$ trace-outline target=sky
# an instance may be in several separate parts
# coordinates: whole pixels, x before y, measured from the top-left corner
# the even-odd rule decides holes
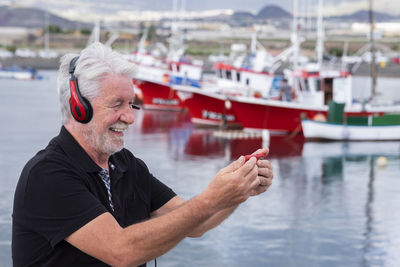
[[[19,6],[24,6],[48,9],[53,12],[64,17],[72,19],[84,18],[90,19],[94,16],[123,17],[134,17],[145,13],[151,16],[152,12],[160,13],[160,11],[172,11],[174,4],[181,6],[184,2],[185,10],[189,12],[203,12],[210,10],[247,11],[255,14],[265,6],[273,4],[281,7],[290,12],[293,10],[293,0],[194,0],[110,0],[29,0],[0,0],[0,5],[7,5],[13,3]],[[369,5],[369,0],[323,0],[324,4],[323,16],[349,14],[362,9],[368,9]],[[373,0],[374,10],[388,13],[394,15],[400,15],[400,0]],[[310,6],[316,6],[319,0],[297,0],[300,13],[311,9]]]

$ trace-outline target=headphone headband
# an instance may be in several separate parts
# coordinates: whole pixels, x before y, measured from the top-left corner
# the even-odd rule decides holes
[[[71,61],[69,65],[69,72],[70,74],[74,74],[74,72],[76,68],[76,63],[79,58],[79,56],[75,56],[77,57],[74,57]]]

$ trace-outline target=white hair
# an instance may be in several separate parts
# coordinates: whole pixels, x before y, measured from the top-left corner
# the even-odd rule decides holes
[[[69,80],[71,76],[69,73],[69,67],[71,60],[75,57],[80,56],[76,63],[76,67],[74,74],[78,81],[79,89],[82,96],[86,98],[90,102],[98,95],[100,82],[107,75],[120,75],[132,78],[135,72],[135,65],[129,62],[118,53],[114,51],[109,47],[97,42],[95,42],[83,50],[82,50],[80,54],[67,54],[62,57],[60,61],[60,65],[57,82],[57,87],[58,91],[63,124],[67,123],[71,117],[69,101],[70,97],[70,93]]]

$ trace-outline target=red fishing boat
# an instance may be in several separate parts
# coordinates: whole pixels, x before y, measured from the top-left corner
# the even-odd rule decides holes
[[[176,93],[170,86],[174,84],[189,85],[195,87],[199,87],[202,74],[202,62],[193,60],[184,55],[185,45],[184,47],[183,29],[180,29],[174,21],[171,25],[171,36],[168,50],[163,44],[159,44],[149,51],[146,45],[146,40],[148,31],[146,30],[139,43],[139,48],[137,53],[132,54],[131,60],[137,64],[137,71],[133,79],[137,98],[140,99],[145,109],[170,110],[180,111],[185,108]]]
[[[266,72],[261,72],[240,68],[236,68],[228,64],[218,63],[214,65],[216,71],[217,77],[210,81],[203,81],[201,88],[195,88],[190,86],[174,85],[173,88],[178,91],[178,95],[191,116],[192,122],[197,125],[208,126],[215,126],[222,125],[231,128],[241,127],[241,124],[236,115],[232,112],[231,105],[228,97],[232,96],[241,95],[249,96],[257,98],[270,97],[273,86],[277,78]]]
[[[179,111],[184,109],[184,105],[178,96],[175,90],[171,88],[171,85],[176,84],[186,84],[194,87],[199,86],[202,72],[202,65],[195,65],[183,62],[168,62],[168,68],[162,65],[156,66],[150,66],[138,65],[138,69],[133,81],[135,87],[137,97],[141,100],[144,108],[146,109],[173,110]]]
[[[298,133],[302,132],[301,123],[301,119],[304,118],[326,121],[327,117],[328,105],[331,100],[345,104],[345,116],[349,117],[354,116],[369,116],[375,114],[383,114],[389,112],[400,112],[400,106],[374,106],[368,103],[358,103],[353,99],[352,92],[352,76],[347,72],[343,72],[334,70],[320,71],[302,71],[287,72],[287,76],[292,87],[295,98],[290,102],[242,96],[230,96],[229,100],[231,104],[231,111],[245,128],[256,129],[267,129],[273,132],[287,133],[292,132]]]

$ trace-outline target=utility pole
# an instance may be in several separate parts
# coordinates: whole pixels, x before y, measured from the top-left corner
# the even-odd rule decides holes
[[[375,47],[376,49],[374,38],[374,29],[375,27],[373,13],[373,0],[369,0],[369,11],[370,29],[370,33],[371,61],[371,77],[372,85],[371,83],[372,89],[372,99],[374,99],[376,95],[376,65],[375,60],[376,62],[375,53]]]

